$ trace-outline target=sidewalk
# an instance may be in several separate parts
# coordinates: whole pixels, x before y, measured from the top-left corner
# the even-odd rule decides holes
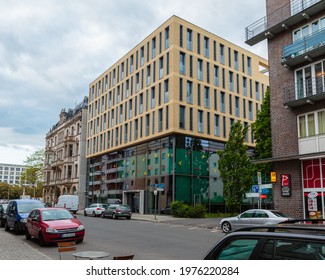
[[[0,228],[0,260],[49,260],[50,258],[45,255],[37,250],[33,248],[26,243],[22,241],[17,242],[17,239],[13,236],[14,232],[7,232],[3,229],[5,228]]]

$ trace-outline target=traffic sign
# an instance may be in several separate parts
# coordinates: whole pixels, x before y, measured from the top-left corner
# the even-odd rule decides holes
[[[272,182],[276,182],[277,180],[277,176],[276,172],[272,172],[270,173],[271,181]]]

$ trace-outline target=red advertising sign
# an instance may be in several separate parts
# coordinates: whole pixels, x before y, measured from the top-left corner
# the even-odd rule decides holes
[[[290,197],[291,195],[291,179],[290,174],[281,174],[281,195],[284,197]]]

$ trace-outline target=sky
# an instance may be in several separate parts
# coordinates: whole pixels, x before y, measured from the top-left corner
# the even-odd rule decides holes
[[[252,47],[245,44],[245,28],[266,15],[264,0],[137,0],[0,0],[0,163],[13,164],[24,164],[28,156],[45,146],[45,138],[51,127],[59,121],[59,115],[62,109],[73,108],[87,96],[89,84],[119,59],[173,15],[180,17],[202,28],[244,48],[262,57],[267,59],[267,46],[265,40]]]

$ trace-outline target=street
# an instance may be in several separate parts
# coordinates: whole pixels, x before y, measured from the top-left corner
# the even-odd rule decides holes
[[[86,216],[78,215],[78,219],[86,226],[86,235],[83,243],[77,245],[78,250],[91,250],[106,251],[111,254],[110,260],[114,255],[135,254],[135,260],[177,260],[186,259],[190,260],[201,259],[210,247],[219,239],[224,235],[221,231],[198,227],[172,223],[160,223],[131,219],[132,220],[121,219],[117,220],[97,218]],[[37,241],[33,239],[28,242],[23,234],[16,237],[46,255],[53,259],[59,259],[56,245],[49,245],[41,248]],[[15,235],[11,232],[7,234]]]

